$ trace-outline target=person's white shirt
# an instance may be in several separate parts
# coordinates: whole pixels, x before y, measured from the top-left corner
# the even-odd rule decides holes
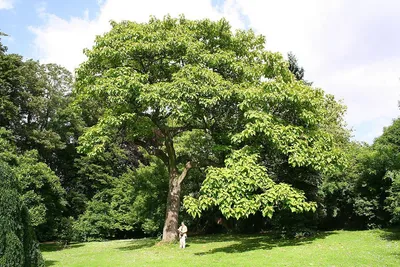
[[[184,224],[183,222],[180,227],[178,229],[180,237],[180,248],[185,248],[186,246],[187,229],[187,228]]]

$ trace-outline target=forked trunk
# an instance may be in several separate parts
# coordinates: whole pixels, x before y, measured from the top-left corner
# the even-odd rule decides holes
[[[172,139],[167,139],[165,143],[168,157],[169,181],[169,190],[167,200],[166,212],[166,216],[163,231],[163,242],[170,242],[174,241],[178,239],[178,218],[179,216],[180,204],[181,184],[188,172],[192,167],[192,165],[190,161],[186,163],[185,167],[182,173],[178,177],[178,171],[176,161],[176,156],[172,140]]]

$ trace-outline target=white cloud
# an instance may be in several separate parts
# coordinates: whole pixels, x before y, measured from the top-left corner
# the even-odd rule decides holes
[[[12,9],[13,7],[14,0],[0,0],[0,10],[3,9]]]
[[[283,0],[279,1],[265,0],[226,0],[217,7],[212,6],[211,0],[149,0],[145,1],[111,0],[99,1],[100,9],[95,19],[90,20],[87,12],[83,12],[81,17],[75,17],[65,20],[43,10],[40,13],[45,23],[40,27],[29,27],[36,36],[34,46],[38,58],[47,62],[55,62],[65,66],[71,70],[84,60],[83,48],[92,46],[95,35],[101,34],[110,29],[109,20],[132,20],[142,22],[148,21],[150,15],[161,17],[168,13],[174,16],[182,14],[191,19],[208,18],[217,19],[223,16],[229,20],[234,28],[242,28],[248,26],[266,37],[268,49],[285,53],[293,51],[306,71],[306,79],[313,81],[315,85],[343,100],[348,107],[346,119],[350,127],[354,127],[356,139],[369,142],[382,131],[382,126],[390,125],[391,119],[398,116],[397,100],[400,100],[399,90],[400,64],[400,36],[397,31],[400,26],[400,19],[397,15],[400,10],[400,2],[385,0],[377,4],[374,0],[356,1]]]
[[[287,0],[275,1],[235,0],[241,9],[242,13],[249,17],[250,27],[267,37],[267,49],[279,51],[285,54],[291,50],[295,53],[306,72],[306,79],[313,81],[315,85],[343,100],[348,107],[346,119],[350,127],[355,129],[354,135],[357,140],[370,142],[382,132],[382,127],[390,125],[393,118],[399,116],[397,102],[400,98],[400,52],[398,48],[400,44],[400,37],[397,30],[400,26],[400,19],[397,15],[400,10],[400,1],[383,1],[378,4],[373,0],[361,1],[323,1],[315,0],[295,1]]]
[[[64,66],[71,70],[75,68],[85,59],[82,50],[91,46],[96,35],[102,34],[110,29],[109,21],[133,20],[140,22],[144,22],[148,21],[150,16],[153,15],[160,18],[168,14],[175,17],[182,14],[191,19],[200,19],[206,17],[213,19],[221,18],[223,15],[212,7],[211,1],[198,0],[194,1],[181,0],[161,1],[155,0],[139,1],[117,0],[109,0],[101,2],[100,10],[95,19],[90,20],[87,12],[83,13],[81,17],[73,17],[68,20],[64,20],[53,14],[48,14],[42,7],[38,12],[45,22],[45,24],[39,27],[29,26],[30,30],[36,35],[34,42],[35,52],[35,56],[46,62],[55,62]],[[231,10],[227,10],[224,15],[229,18],[234,28],[240,28],[244,27],[237,14]]]

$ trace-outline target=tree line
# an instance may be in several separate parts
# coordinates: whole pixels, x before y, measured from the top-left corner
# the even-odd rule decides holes
[[[31,227],[40,241],[57,240],[64,241],[156,236],[170,242],[176,238],[178,222],[184,220],[191,232],[206,233],[225,231],[248,232],[272,231],[287,236],[311,234],[319,229],[361,229],[396,225],[399,221],[400,181],[398,160],[400,155],[400,122],[397,118],[372,145],[352,141],[343,118],[346,108],[342,103],[304,79],[304,69],[300,67],[294,55],[290,53],[287,61],[281,54],[265,50],[265,39],[250,30],[232,31],[227,20],[216,21],[166,17],[162,19],[151,18],[148,23],[114,22],[110,31],[96,38],[93,48],[85,50],[87,60],[80,65],[74,76],[62,66],[23,59],[20,55],[7,53],[7,47],[0,45],[0,169],[10,174],[18,185],[19,199],[28,212]]]

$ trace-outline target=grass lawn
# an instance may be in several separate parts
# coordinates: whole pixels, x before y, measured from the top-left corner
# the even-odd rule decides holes
[[[40,245],[46,262],[46,266],[61,266],[65,267],[74,266],[90,267],[113,266],[245,266],[380,266],[400,266],[400,232],[387,230],[372,230],[370,231],[342,231],[324,232],[312,238],[289,240],[275,240],[267,235],[254,235],[250,236],[236,235],[215,235],[196,237],[188,237],[187,241],[188,247],[183,250],[179,249],[179,244],[159,245],[155,239],[124,240],[103,242],[96,242],[73,244],[65,249],[56,245]]]

